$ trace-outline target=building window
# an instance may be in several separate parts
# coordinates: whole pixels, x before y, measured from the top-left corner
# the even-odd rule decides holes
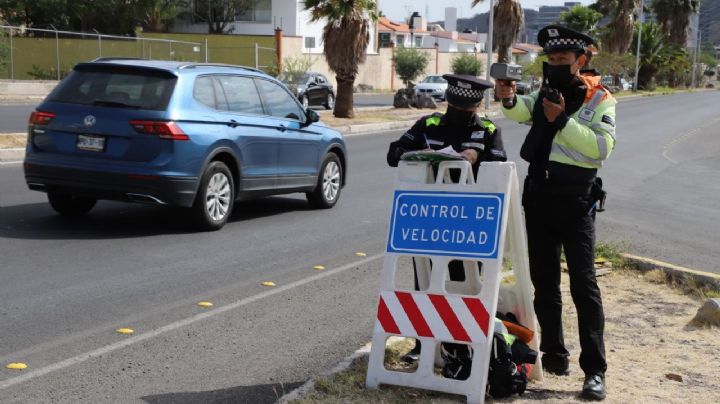
[[[238,13],[236,16],[236,21],[270,23],[272,14],[272,0],[252,0],[250,8],[242,13]]]
[[[403,35],[397,35],[396,38],[396,42],[398,47],[405,47],[405,36]]]
[[[315,37],[305,37],[305,48],[310,49],[311,49],[315,48]]]
[[[414,38],[415,42],[414,45],[417,49],[418,48],[422,47],[423,37],[424,36],[415,36]]]
[[[382,48],[390,47],[392,43],[391,33],[383,32],[379,34],[379,46]]]

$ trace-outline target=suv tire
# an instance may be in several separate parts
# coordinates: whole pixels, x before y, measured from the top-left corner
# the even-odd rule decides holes
[[[86,214],[94,207],[98,200],[95,199],[68,194],[55,191],[48,191],[48,200],[52,208],[61,215],[72,217],[78,217]]]
[[[206,168],[202,176],[196,197],[192,207],[193,215],[197,226],[202,230],[212,231],[221,229],[226,223],[231,214],[235,198],[235,189],[231,172],[223,162],[217,161],[213,161]]]
[[[326,155],[320,170],[317,183],[314,191],[306,194],[308,201],[313,208],[318,209],[325,209],[332,208],[338,201],[342,187],[342,166],[339,158],[336,154],[331,152]]]

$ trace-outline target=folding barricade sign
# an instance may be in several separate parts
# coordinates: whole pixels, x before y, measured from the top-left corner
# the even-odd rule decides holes
[[[484,403],[496,311],[513,312],[520,323],[535,332],[529,347],[539,352],[537,326],[532,301],[525,229],[521,209],[518,180],[514,163],[482,163],[476,180],[467,161],[444,161],[439,163],[436,179],[430,162],[425,161],[400,161],[388,233],[387,252],[384,261],[378,305],[366,382],[367,387],[373,389],[384,383],[465,395],[468,403]],[[448,379],[434,373],[434,367],[441,342],[467,344],[473,349],[471,372],[466,380]],[[386,340],[393,336],[417,338],[422,344],[417,370],[412,373],[387,370],[384,366]],[[419,291],[396,289],[395,282],[399,259],[403,256],[414,257]],[[507,239],[515,280],[514,286],[500,286],[502,265]],[[454,260],[462,260],[466,280],[459,282],[448,280],[448,264]],[[542,381],[540,356],[528,378]],[[451,170],[460,171],[458,183],[451,180]]]

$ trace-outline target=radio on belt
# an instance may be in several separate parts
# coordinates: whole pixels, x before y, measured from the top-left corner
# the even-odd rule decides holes
[[[490,76],[497,80],[510,81],[520,81],[522,78],[522,66],[513,64],[503,63],[495,63],[491,65]]]

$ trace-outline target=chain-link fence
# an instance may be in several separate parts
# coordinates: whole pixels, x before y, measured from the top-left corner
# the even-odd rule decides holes
[[[185,40],[158,38],[158,34],[140,37],[129,37],[91,33],[84,33],[46,29],[28,28],[0,25],[0,79],[21,80],[58,80],[63,78],[76,63],[92,60],[99,57],[120,57],[214,63],[238,64],[258,68],[272,74],[277,70],[277,49],[268,46],[274,39],[263,37],[254,38],[235,36],[212,36],[169,34],[165,36],[192,40]]]

